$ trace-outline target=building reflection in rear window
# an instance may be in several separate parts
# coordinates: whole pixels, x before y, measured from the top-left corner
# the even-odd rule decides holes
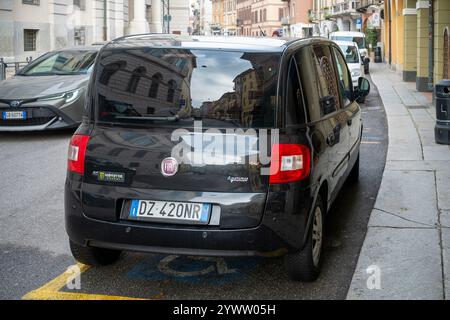
[[[203,127],[226,127],[230,126],[249,127],[274,127],[278,72],[280,57],[279,53],[244,52],[211,50],[145,48],[143,49],[115,49],[103,51],[97,68],[95,91],[98,107],[97,118],[99,122],[132,123],[143,125],[173,124],[178,126],[187,125],[195,120],[203,120]]]

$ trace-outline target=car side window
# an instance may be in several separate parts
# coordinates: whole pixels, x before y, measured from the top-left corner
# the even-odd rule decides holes
[[[338,49],[333,47],[332,51],[333,50],[336,60],[337,71],[339,87],[340,96],[343,102],[343,106],[347,106],[352,100],[352,83],[349,71],[345,60],[342,55],[338,50]]]
[[[303,105],[302,96],[302,91],[301,89],[297,66],[295,59],[291,59],[289,66],[288,77],[287,81],[286,94],[286,125],[295,125],[302,124],[306,123],[305,113]]]
[[[318,84],[322,116],[332,112],[341,108],[341,103],[339,94],[338,83],[336,77],[336,71],[334,65],[334,58],[330,46],[326,45],[317,44],[312,46],[313,56],[313,64],[315,67],[318,78]]]

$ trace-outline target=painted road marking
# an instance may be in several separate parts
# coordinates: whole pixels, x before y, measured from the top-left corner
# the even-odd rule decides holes
[[[185,271],[175,270],[171,268],[170,264],[180,256],[174,255],[170,255],[160,260],[158,266],[158,270],[168,275],[180,277],[192,277],[205,275],[211,273],[216,272],[220,275],[228,274],[233,273],[237,273],[239,270],[232,268],[228,268],[227,264],[223,258],[208,257],[194,256],[190,257],[191,260],[204,261],[212,262],[211,264],[203,269],[190,271]]]
[[[59,291],[64,288],[73,276],[72,272],[66,271],[64,273],[35,290],[29,292],[22,297],[23,300],[148,300],[145,299],[121,296],[104,295],[96,294],[81,293],[67,292]],[[81,264],[77,264],[80,270],[80,275],[88,270],[91,267]],[[159,298],[157,295],[153,298]]]
[[[153,255],[133,267],[126,275],[128,278],[151,281],[170,281],[174,280],[179,282],[201,284],[223,284],[244,279],[264,261],[264,258],[258,257],[229,257],[225,258],[213,257],[166,255]]]
[[[365,144],[381,144],[381,142],[379,141],[363,141],[360,143]]]

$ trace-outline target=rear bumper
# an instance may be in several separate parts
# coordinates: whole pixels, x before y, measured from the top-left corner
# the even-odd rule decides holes
[[[67,180],[65,194],[65,212],[66,230],[71,240],[80,245],[131,251],[210,256],[251,256],[255,255],[274,256],[302,248],[310,204],[310,198],[292,194],[292,191],[286,191],[269,193],[264,215],[261,222],[256,227],[226,229],[219,226],[196,226],[160,224],[117,219],[115,222],[86,216],[83,211],[81,201],[80,181],[73,181]],[[302,194],[306,194],[303,190]]]
[[[289,250],[285,243],[272,232],[263,226],[250,229],[227,230],[211,229],[207,230],[203,229],[166,228],[149,226],[144,223],[134,223],[127,221],[122,221],[114,223],[91,219],[83,215],[68,215],[66,219],[66,229],[71,240],[81,245],[129,251],[157,253],[177,254],[211,256],[251,256],[258,255],[269,256],[281,254]]]

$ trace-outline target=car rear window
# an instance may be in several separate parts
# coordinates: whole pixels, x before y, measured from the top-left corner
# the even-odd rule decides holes
[[[96,67],[96,76],[94,93],[97,99],[97,122],[126,123],[150,126],[172,124],[178,126],[189,125],[189,122],[201,120],[204,127],[226,127],[230,126],[249,127],[273,127],[277,92],[277,82],[280,57],[280,53],[270,53],[195,49],[161,48],[134,48],[132,49],[108,49],[103,51]]]
[[[343,45],[339,45],[345,56],[346,62],[349,63],[359,63],[359,54],[358,49],[354,46]]]
[[[331,40],[343,41],[347,41],[356,42],[358,46],[359,49],[364,49],[366,45],[364,37],[360,37],[344,36],[337,36],[335,35],[331,37],[333,39]]]

